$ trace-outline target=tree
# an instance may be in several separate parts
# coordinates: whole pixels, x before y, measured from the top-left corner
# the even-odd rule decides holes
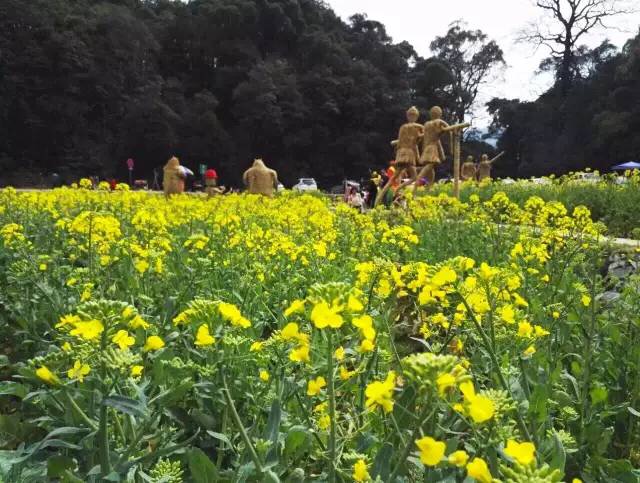
[[[546,16],[551,18],[552,22],[536,22],[532,24],[522,33],[520,40],[546,46],[550,50],[552,60],[543,65],[549,66],[553,64],[556,74],[556,78],[559,83],[562,96],[566,96],[579,70],[577,64],[580,58],[579,43],[585,35],[597,27],[604,27],[605,19],[630,12],[627,0],[536,0],[536,6],[543,10]]]
[[[480,30],[465,30],[460,22],[455,22],[450,27],[445,36],[437,37],[430,46],[435,58],[446,65],[452,74],[452,82],[444,90],[451,104],[454,117],[456,122],[461,122],[475,104],[480,89],[488,80],[497,67],[505,64],[503,51],[494,40],[488,40],[488,36]]]

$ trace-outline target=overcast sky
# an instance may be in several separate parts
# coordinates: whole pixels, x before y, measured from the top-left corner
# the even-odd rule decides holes
[[[409,41],[422,57],[429,57],[429,45],[435,36],[445,34],[451,22],[461,19],[472,29],[481,29],[499,44],[504,51],[507,67],[495,82],[483,89],[481,102],[496,96],[526,100],[535,99],[550,86],[551,78],[547,75],[538,76],[534,75],[542,58],[548,56],[548,51],[542,47],[536,51],[533,47],[516,43],[515,38],[519,30],[531,22],[540,18],[540,10],[534,6],[533,0],[451,0],[444,2],[429,0],[325,0],[345,22],[353,13],[366,13],[369,19],[379,21],[386,26],[387,32],[395,42]],[[627,16],[612,22],[618,30],[601,30],[583,38],[587,45],[596,46],[606,38],[619,47],[638,31],[638,17]],[[487,123],[487,117],[477,120],[477,124]]]

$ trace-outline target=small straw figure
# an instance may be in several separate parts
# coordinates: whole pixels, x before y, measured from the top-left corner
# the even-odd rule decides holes
[[[185,186],[185,174],[180,165],[178,158],[174,156],[167,163],[164,167],[163,186],[165,196],[169,196],[173,194],[179,194],[184,192]]]
[[[220,186],[222,187],[217,187],[217,183],[218,175],[214,169],[207,169],[204,174],[205,182],[205,190],[208,196],[211,197],[215,195],[224,193],[226,187]]]
[[[485,179],[491,179],[491,174],[492,164],[506,153],[503,151],[492,159],[490,161],[487,154],[482,154],[480,162],[477,171],[477,176],[479,182]]]
[[[476,171],[477,171],[473,156],[468,156],[466,161],[462,164],[461,169],[461,180],[464,181],[471,180],[475,181],[476,177]]]

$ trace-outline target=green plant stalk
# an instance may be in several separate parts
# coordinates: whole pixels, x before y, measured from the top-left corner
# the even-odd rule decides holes
[[[480,324],[471,308],[464,297],[456,290],[469,314],[470,314],[475,327],[481,337],[486,350],[488,351],[501,385],[505,391],[511,394],[511,391],[502,372],[496,355],[491,346],[490,341]],[[519,428],[524,434],[528,441],[532,441],[531,435],[518,409],[515,412]]]
[[[431,398],[427,397],[425,404],[421,412],[416,425],[398,460],[390,477],[389,482],[393,483],[397,477],[403,464],[410,454],[412,446],[420,433],[422,427],[426,422],[426,421],[432,417],[435,412],[436,408],[435,408],[428,414]]]
[[[221,440],[218,448],[218,452],[216,464],[217,468],[221,468],[224,453],[225,443]],[[228,417],[228,407],[224,407],[221,429],[221,434],[226,434]]]
[[[87,415],[77,404],[74,399],[70,396],[66,388],[63,390],[63,394],[66,400],[69,404],[74,412],[82,419],[82,421],[95,431],[99,430],[98,429],[98,425],[94,420],[90,419]]]
[[[335,396],[333,371],[333,345],[331,329],[329,327],[327,342],[328,347],[327,352],[328,376],[328,386],[329,408],[330,423],[329,446],[329,457],[330,461],[329,474],[329,482],[334,483],[336,480],[335,469],[336,471],[336,436],[335,413]]]
[[[102,404],[100,410],[99,437],[100,444],[99,449],[101,468],[101,473],[104,477],[109,474],[111,470],[111,465],[110,461],[109,448],[108,421],[108,409],[106,405]]]
[[[264,468],[242,423],[230,394],[224,373],[222,374],[223,388],[224,386],[223,392],[225,396],[225,399],[231,411],[231,415],[235,423],[238,428],[250,454],[251,458],[260,474],[264,473]]]
[[[591,295],[591,301],[589,309],[589,324],[584,324],[588,327],[585,330],[585,341],[583,355],[584,365],[581,392],[581,439],[581,443],[585,445],[586,437],[586,419],[588,419],[590,410],[590,393],[592,365],[592,356],[593,350],[592,346],[596,323],[595,298],[595,273],[591,283],[590,297]]]

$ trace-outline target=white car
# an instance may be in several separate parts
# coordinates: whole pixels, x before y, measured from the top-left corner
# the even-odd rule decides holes
[[[532,178],[530,179],[531,183],[539,185],[545,185],[552,184],[552,182],[550,179],[542,177],[538,178]]]
[[[317,191],[318,189],[315,179],[311,178],[300,178],[298,183],[291,188],[295,191],[303,192],[310,191]]]

